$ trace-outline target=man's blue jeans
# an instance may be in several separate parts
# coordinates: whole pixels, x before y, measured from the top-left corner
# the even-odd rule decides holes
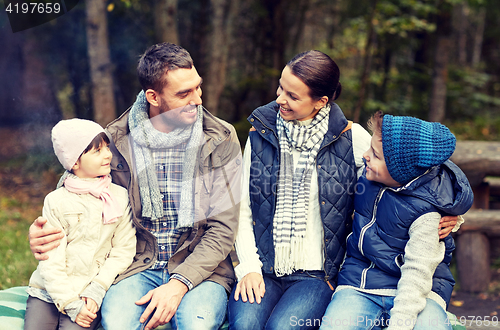
[[[324,280],[324,272],[320,271],[307,272],[299,271],[287,276],[279,277],[272,275],[264,274],[265,293],[260,304],[247,302],[243,302],[240,297],[238,301],[234,301],[234,290],[229,298],[228,311],[229,329],[239,330],[244,329],[254,330],[263,329],[317,329],[326,308],[331,299],[332,291],[329,286]]]
[[[105,330],[126,330],[143,329],[147,321],[143,325],[138,321],[148,304],[136,305],[135,303],[149,291],[167,283],[169,279],[168,270],[147,270],[129,277],[111,286],[106,294],[101,307],[102,323]],[[227,293],[223,286],[217,283],[206,280],[185,294],[174,316],[170,322],[173,329],[219,329],[225,319],[227,304]]]
[[[394,297],[388,296],[382,296],[365,293],[352,289],[344,289],[335,293],[330,304],[329,304],[322,321],[321,330],[332,329],[356,330],[367,329],[381,329],[387,326],[388,319],[390,319],[390,311],[394,304]],[[431,299],[427,299],[427,303],[424,309],[418,316],[416,320],[408,320],[408,325],[415,323],[414,330],[432,329],[445,330],[451,329],[451,325],[447,321],[447,315],[445,311],[441,306]]]

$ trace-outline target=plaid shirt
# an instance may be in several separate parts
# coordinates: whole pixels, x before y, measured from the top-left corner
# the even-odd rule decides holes
[[[152,154],[157,175],[157,179],[161,195],[162,193],[164,215],[162,218],[152,221],[143,219],[142,223],[146,229],[152,233],[157,239],[159,253],[157,260],[151,269],[162,269],[166,268],[170,257],[174,254],[182,232],[176,228],[178,220],[178,209],[180,201],[183,167],[185,150],[187,143],[182,143],[172,148],[157,150],[152,150]],[[171,276],[181,281],[191,289],[193,285],[186,279],[176,273]]]

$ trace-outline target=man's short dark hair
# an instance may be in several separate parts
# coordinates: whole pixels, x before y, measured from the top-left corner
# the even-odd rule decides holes
[[[165,75],[169,70],[173,70],[181,68],[190,69],[193,67],[193,61],[189,53],[183,48],[177,45],[170,43],[160,43],[152,46],[146,50],[144,54],[140,57],[137,69],[138,77],[143,90],[152,89],[158,92],[161,92],[167,83]]]

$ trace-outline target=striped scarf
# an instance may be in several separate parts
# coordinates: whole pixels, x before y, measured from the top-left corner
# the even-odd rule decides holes
[[[198,115],[196,122],[190,126],[177,128],[168,134],[156,130],[149,119],[148,112],[148,104],[143,90],[138,95],[129,115],[128,121],[134,154],[136,173],[138,178],[142,209],[142,216],[154,220],[163,218],[163,203],[159,188],[152,152],[155,149],[170,148],[187,141],[186,151],[184,157],[183,174],[177,228],[192,227],[194,221],[193,188],[194,173],[198,152],[203,142],[203,129],[202,124],[203,112],[201,104],[197,107]]]
[[[278,178],[278,188],[276,210],[273,223],[273,236],[275,251],[275,273],[279,276],[287,275],[297,270],[304,269],[306,257],[304,251],[304,239],[306,231],[310,186],[312,171],[320,147],[328,128],[330,104],[320,110],[309,125],[302,126],[294,124],[292,120],[288,122],[283,120],[278,111],[277,118],[277,131],[279,139],[280,153],[280,170]],[[292,148],[301,152],[297,166],[294,170]]]

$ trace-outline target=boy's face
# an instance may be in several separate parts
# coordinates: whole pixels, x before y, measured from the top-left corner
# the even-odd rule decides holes
[[[383,152],[382,138],[380,133],[376,133],[372,136],[371,143],[371,147],[363,155],[363,157],[366,161],[366,177],[368,180],[378,182],[390,187],[402,186],[392,178],[388,171],[385,160]]]
[[[112,158],[112,154],[107,144],[103,142],[97,149],[95,147],[86,153],[82,154],[72,169],[74,174],[80,178],[93,178],[106,175],[110,173],[111,169],[110,164]]]

